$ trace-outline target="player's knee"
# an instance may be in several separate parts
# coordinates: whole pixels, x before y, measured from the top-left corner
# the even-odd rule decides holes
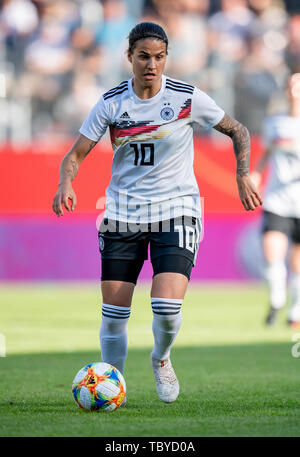
[[[122,307],[126,308],[126,307],[130,308],[132,299],[132,293],[125,293],[121,295],[120,294],[106,293],[102,293],[103,301],[103,302],[112,306]]]

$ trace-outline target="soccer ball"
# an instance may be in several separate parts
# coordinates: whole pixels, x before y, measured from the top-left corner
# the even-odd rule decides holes
[[[74,398],[78,406],[83,409],[93,411],[97,410],[108,411],[112,411],[118,408],[122,403],[126,394],[126,383],[120,371],[113,366],[107,363],[100,362],[98,363],[91,363],[83,367],[76,375],[72,384],[72,390]]]

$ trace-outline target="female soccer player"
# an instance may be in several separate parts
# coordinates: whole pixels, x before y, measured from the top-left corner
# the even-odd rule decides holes
[[[287,113],[270,117],[266,120],[264,138],[266,149],[257,167],[257,171],[252,174],[253,180],[259,185],[261,178],[261,173],[268,162],[270,171],[264,197],[263,234],[263,248],[266,264],[265,277],[269,287],[270,306],[266,319],[266,324],[271,325],[275,323],[278,312],[285,304],[287,292],[287,269],[285,261],[287,255],[289,240],[291,241],[290,274],[291,306],[288,313],[288,323],[293,326],[300,325],[300,73],[295,73],[289,77],[287,85],[287,95],[289,102],[289,109]]]
[[[133,77],[102,95],[80,128],[80,136],[61,163],[58,190],[54,198],[53,209],[57,216],[63,215],[62,204],[68,210],[74,210],[77,198],[71,185],[81,163],[109,127],[114,154],[110,182],[106,192],[107,197],[105,215],[99,231],[99,240],[102,262],[101,290],[103,298],[100,340],[102,360],[116,366],[123,373],[127,350],[127,325],[135,285],[150,246],[150,254],[154,273],[151,291],[151,302],[153,313],[153,324],[154,346],[151,357],[158,396],[165,402],[175,401],[179,392],[179,384],[170,360],[170,351],[181,326],[181,307],[197,253],[200,231],[200,196],[193,170],[193,134],[192,125],[195,121],[204,129],[213,127],[232,138],[237,165],[236,178],[240,198],[245,210],[253,210],[262,203],[261,197],[249,178],[249,161],[250,149],[249,134],[246,128],[219,108],[211,98],[194,86],[163,75],[167,57],[168,39],[163,29],[156,24],[145,22],[135,26],[129,36],[128,59],[132,65]],[[68,198],[73,203],[69,209]]]

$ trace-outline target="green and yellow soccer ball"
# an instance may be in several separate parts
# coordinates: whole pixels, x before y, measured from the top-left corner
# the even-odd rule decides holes
[[[73,381],[72,390],[75,401],[80,408],[91,411],[105,411],[109,412],[115,410],[121,405],[125,398],[126,392],[126,384],[123,376],[119,370],[110,364],[102,362],[94,362],[86,365],[77,373]]]

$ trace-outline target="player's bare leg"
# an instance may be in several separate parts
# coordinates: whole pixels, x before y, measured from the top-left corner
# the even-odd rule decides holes
[[[176,273],[161,273],[154,276],[152,283],[151,293],[151,297],[171,298],[183,300],[185,295],[188,284],[188,280],[186,276],[182,274]]]
[[[269,287],[270,309],[266,321],[266,325],[272,325],[275,321],[278,310],[282,308],[286,301],[286,288],[287,272],[285,262],[288,246],[288,239],[286,235],[278,231],[267,231],[263,237],[263,248],[266,265],[265,270],[265,277]]]
[[[127,282],[119,281],[101,281],[101,287],[103,302],[112,305],[130,307],[135,286],[135,284]]]
[[[188,283],[187,277],[178,273],[161,273],[154,276],[151,291],[151,302],[153,313],[153,322],[152,327],[154,338],[154,347],[151,356],[151,361],[156,383],[156,388],[159,398],[163,401],[168,403],[175,401],[179,393],[179,384],[170,360],[170,351],[178,333],[182,322],[181,307]]]
[[[290,281],[291,303],[288,318],[288,323],[293,326],[300,326],[300,244],[297,243],[292,246],[290,260],[290,266],[291,270]]]

